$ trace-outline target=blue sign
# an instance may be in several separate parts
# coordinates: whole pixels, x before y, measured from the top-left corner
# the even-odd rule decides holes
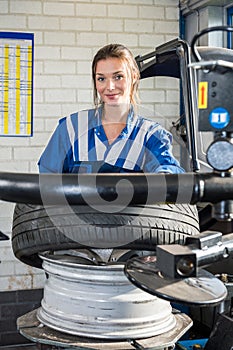
[[[216,129],[222,129],[226,127],[230,122],[230,115],[228,111],[224,108],[220,107],[216,107],[218,108],[213,109],[209,115],[209,121],[211,126]]]

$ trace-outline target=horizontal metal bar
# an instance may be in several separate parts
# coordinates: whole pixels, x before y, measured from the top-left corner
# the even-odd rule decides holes
[[[186,203],[195,204],[199,202],[204,202],[217,203],[223,200],[229,200],[233,199],[233,181],[232,177],[223,177],[218,174],[210,173],[158,174],[143,174],[139,173],[129,174],[84,174],[80,175],[76,174],[33,174],[0,172],[0,199],[4,201],[23,203],[40,204],[61,204],[65,203],[86,205],[95,204],[108,205],[110,202],[115,205],[168,203]]]

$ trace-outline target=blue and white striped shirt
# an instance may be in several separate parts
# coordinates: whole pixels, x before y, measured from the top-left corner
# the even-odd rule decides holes
[[[184,171],[172,154],[171,147],[172,138],[171,134],[154,121],[135,115],[132,111],[129,113],[126,125],[118,137],[113,143],[109,144],[101,121],[102,108],[97,111],[94,109],[80,111],[60,120],[58,125],[42,155],[38,163],[40,173],[59,173],[124,172],[143,172],[155,173],[159,172],[174,173],[180,173]]]

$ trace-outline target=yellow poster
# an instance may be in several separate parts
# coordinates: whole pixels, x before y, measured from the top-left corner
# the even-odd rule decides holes
[[[32,106],[33,88],[33,34],[25,33],[16,33],[0,32],[0,136],[32,136],[32,132],[33,110]]]

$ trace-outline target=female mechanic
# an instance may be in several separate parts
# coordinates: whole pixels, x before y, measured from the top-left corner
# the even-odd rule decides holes
[[[172,137],[170,133],[154,121],[145,118],[137,114],[137,93],[140,76],[136,61],[129,49],[120,44],[110,44],[101,48],[94,57],[92,64],[92,75],[94,87],[94,108],[77,112],[61,119],[38,163],[40,173],[97,173],[112,172],[179,173],[185,172],[172,154],[171,145]]]

